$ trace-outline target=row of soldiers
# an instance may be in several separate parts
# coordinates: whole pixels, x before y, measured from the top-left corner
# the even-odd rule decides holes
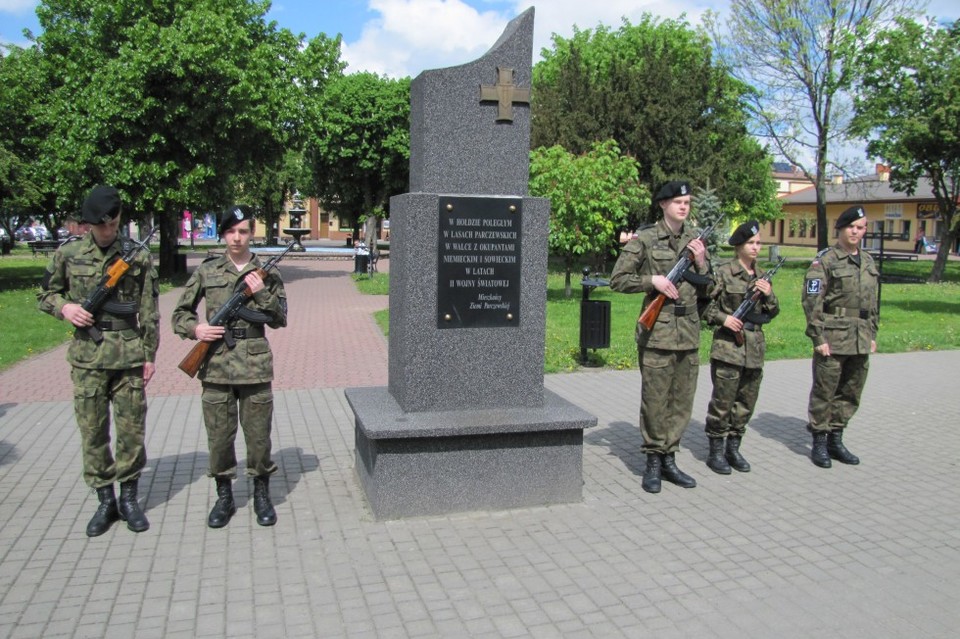
[[[690,184],[684,181],[671,181],[661,187],[654,198],[662,211],[662,219],[639,230],[636,238],[624,247],[611,275],[611,287],[618,292],[645,294],[644,310],[660,295],[668,298],[651,329],[637,325],[638,358],[642,377],[640,423],[646,466],[641,485],[646,492],[659,493],[663,479],[685,488],[696,487],[696,480],[678,468],[675,456],[691,416],[699,369],[699,335],[701,318],[715,328],[710,355],[712,394],[706,417],[706,432],[709,442],[708,467],[719,474],[751,470],[739,448],[755,408],[763,375],[765,340],[762,326],[780,312],[778,300],[757,261],[761,245],[758,222],[752,220],[737,227],[729,238],[737,257],[712,271],[706,247],[687,220],[690,213]],[[819,467],[830,468],[833,460],[849,465],[860,461],[843,443],[844,430],[857,410],[869,367],[869,355],[877,349],[879,273],[870,255],[859,247],[867,226],[863,207],[854,205],[843,212],[836,221],[837,244],[817,254],[806,274],[801,298],[807,321],[806,334],[813,342],[813,382],[808,405],[808,428],[812,435],[811,461]],[[675,283],[667,276],[683,255],[693,259],[683,278]],[[760,293],[754,311],[742,319],[734,315],[746,296]]]
[[[84,481],[98,493],[98,508],[85,529],[90,538],[105,533],[115,521],[123,520],[134,533],[148,530],[149,522],[138,502],[138,482],[147,461],[144,442],[147,408],[145,388],[153,376],[159,341],[158,282],[149,252],[131,251],[132,241],[119,235],[122,202],[117,189],[103,185],[93,188],[82,204],[82,220],[90,230],[59,247],[48,265],[38,297],[39,308],[76,328],[67,352],[74,392],[74,411],[81,438]],[[182,338],[210,343],[209,353],[198,373],[202,388],[202,413],[208,440],[209,458],[208,473],[215,481],[217,499],[206,521],[211,528],[223,528],[237,511],[231,488],[238,473],[235,446],[238,424],[242,427],[247,449],[246,474],[253,479],[254,508],[258,524],[269,527],[277,522],[269,491],[269,477],[278,470],[271,458],[273,356],[263,327],[279,328],[287,324],[287,303],[283,284],[276,270],[264,271],[249,246],[256,226],[251,209],[235,205],[220,218],[218,231],[227,246],[224,255],[206,259],[189,277],[172,317],[173,331]],[[241,289],[248,298],[247,306],[254,313],[242,314],[228,326],[211,325],[209,319]],[[113,289],[108,303],[94,312],[86,303],[120,260],[128,267]],[[111,404],[116,437],[115,448],[111,448],[110,426]],[[198,316],[197,307],[205,299],[205,319]],[[119,483],[119,499],[113,486]]]
[[[647,492],[659,493],[663,479],[689,489],[697,482],[677,467],[675,456],[691,415],[699,367],[698,347],[701,316],[716,327],[710,356],[713,390],[705,425],[711,448],[706,465],[719,474],[751,470],[739,448],[759,395],[765,349],[762,326],[779,312],[778,301],[756,260],[761,247],[758,223],[751,221],[737,227],[729,239],[737,257],[713,272],[705,245],[688,222],[691,186],[685,181],[665,183],[655,197],[664,215],[625,246],[610,278],[613,290],[645,294],[644,309],[660,294],[669,300],[650,329],[638,330],[638,351],[642,380],[640,425],[646,462],[642,485]],[[121,199],[115,187],[96,186],[82,204],[82,219],[91,231],[62,245],[50,260],[38,298],[41,310],[70,323],[76,330],[67,354],[74,390],[74,408],[82,442],[84,480],[98,495],[98,509],[87,525],[87,536],[99,536],[120,519],[134,532],[146,531],[150,525],[137,499],[138,481],[145,464],[146,387],[154,373],[159,339],[158,280],[149,252],[130,252],[130,240],[120,237]],[[249,247],[256,225],[249,207],[234,206],[221,217],[218,230],[227,247],[223,256],[207,258],[189,277],[172,317],[173,331],[182,338],[211,343],[210,353],[200,370],[202,411],[209,449],[208,475],[215,480],[217,499],[206,521],[211,528],[225,527],[236,511],[231,486],[237,475],[235,439],[241,425],[247,448],[246,473],[253,478],[254,509],[259,525],[274,525],[277,517],[269,495],[269,477],[278,470],[271,458],[273,360],[263,325],[280,329],[287,321],[286,294],[277,270],[265,272]],[[813,387],[809,399],[809,428],[813,436],[812,463],[829,468],[833,460],[852,465],[860,462],[843,444],[843,431],[856,411],[868,369],[868,356],[876,350],[878,273],[869,254],[858,249],[867,224],[862,207],[851,207],[837,219],[838,244],[820,253],[807,271],[803,292],[808,334],[814,345]],[[128,270],[115,289],[115,299],[95,315],[83,305],[116,261],[132,254]],[[211,325],[209,319],[242,287],[249,295],[252,314],[242,315],[228,326]],[[755,291],[760,294],[754,313],[740,319],[733,314],[745,297]],[[693,258],[683,280],[672,282],[667,276],[682,254]],[[112,451],[110,433],[111,404],[117,441]],[[198,304],[205,299],[206,320],[197,314]]]

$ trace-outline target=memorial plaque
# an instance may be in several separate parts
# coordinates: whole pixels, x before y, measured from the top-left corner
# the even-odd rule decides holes
[[[439,201],[438,284],[438,328],[486,328],[519,326],[520,308],[522,198],[496,197],[441,197]]]

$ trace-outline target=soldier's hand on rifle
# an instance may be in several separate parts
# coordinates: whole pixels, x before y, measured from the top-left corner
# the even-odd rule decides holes
[[[250,290],[252,295],[264,288],[264,282],[256,271],[250,271],[244,278],[245,283]]]
[[[94,323],[94,319],[93,315],[84,309],[80,304],[74,303],[67,303],[62,307],[61,312],[65,319],[75,326],[80,328],[90,326]]]
[[[674,300],[679,298],[679,292],[675,286],[666,276],[660,275],[654,275],[652,278],[652,283],[656,290],[669,298]]]
[[[723,326],[729,330],[734,333],[738,333],[742,331],[743,326],[743,322],[731,314],[726,316],[724,320]]]
[[[701,268],[705,266],[707,258],[707,252],[706,247],[700,238],[695,238],[688,243],[687,246],[693,256],[697,266]]]
[[[213,342],[222,338],[225,331],[224,326],[212,326],[206,323],[200,323],[195,328],[195,336],[199,341],[208,342]]]
[[[763,279],[759,279],[754,283],[757,290],[765,296],[769,296],[772,290],[772,286],[770,282]]]

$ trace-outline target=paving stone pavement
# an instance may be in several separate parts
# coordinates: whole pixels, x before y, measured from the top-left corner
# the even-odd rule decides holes
[[[583,503],[377,522],[369,514],[354,474],[352,415],[342,393],[345,386],[385,384],[385,342],[365,320],[386,301],[354,294],[345,262],[292,263],[283,267],[297,322],[270,335],[280,363],[296,371],[291,383],[278,376],[273,446],[280,471],[270,485],[280,520],[272,529],[256,526],[247,481],[237,482],[238,513],[227,528],[212,531],[204,523],[213,500],[196,380],[178,386],[174,367],[188,346],[163,337],[161,373],[149,387],[148,464],[140,490],[152,528],[138,535],[119,524],[97,539],[83,535],[96,500],[80,478],[79,442],[68,396],[44,397],[34,366],[62,394],[63,353],[38,367],[39,356],[0,375],[0,637],[692,637],[954,637],[960,616],[960,483],[958,473],[960,395],[955,391],[960,351],[874,356],[861,410],[844,439],[864,463],[823,470],[811,465],[804,417],[811,370],[809,360],[768,362],[757,413],[743,444],[753,472],[720,477],[707,469],[703,422],[710,389],[709,369],[702,367],[694,414],[677,462],[700,483],[690,491],[667,484],[658,496],[640,490],[639,372],[595,371],[547,376],[546,386],[599,417],[598,426],[585,432]],[[12,384],[31,380],[36,394],[11,394]],[[297,323],[322,327],[327,336],[313,335]]]

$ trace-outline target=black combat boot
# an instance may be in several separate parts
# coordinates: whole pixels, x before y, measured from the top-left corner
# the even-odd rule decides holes
[[[211,528],[221,528],[227,525],[237,509],[234,500],[232,492],[232,482],[230,478],[226,477],[216,477],[215,479],[218,498],[208,516],[208,526]]]
[[[745,458],[740,454],[739,449],[742,438],[740,435],[729,435],[726,440],[725,457],[730,466],[740,472],[749,472],[752,468]]]
[[[829,457],[840,462],[845,464],[856,465],[860,463],[860,459],[846,448],[842,440],[842,430],[836,430],[830,432],[827,437],[827,450]]]
[[[663,461],[662,478],[684,488],[691,488],[696,487],[697,483],[695,479],[681,471],[676,465],[675,460],[675,453],[663,454]]]
[[[709,468],[719,474],[728,475],[732,473],[731,468],[723,454],[724,442],[723,438],[709,437],[709,454],[706,462]]]
[[[128,529],[138,533],[148,530],[149,526],[149,522],[140,507],[137,500],[137,496],[138,480],[130,480],[120,484],[121,489],[118,504],[118,510],[120,519],[126,521]]]
[[[649,493],[659,493],[661,490],[661,483],[662,463],[661,456],[657,453],[647,453],[647,458],[645,471],[643,476],[642,485],[643,490]]]
[[[88,524],[86,530],[87,537],[93,537],[101,535],[109,529],[113,522],[117,521],[120,517],[118,511],[114,488],[112,484],[111,485],[102,487],[96,489],[99,501],[99,506],[95,514]]]
[[[813,441],[811,453],[811,459],[814,464],[822,468],[829,468],[833,465],[827,450],[827,432],[817,431],[813,433]]]
[[[271,526],[275,524],[277,520],[276,513],[270,498],[269,491],[269,476],[265,475],[263,476],[254,477],[254,509],[257,516],[257,523],[262,526]]]

